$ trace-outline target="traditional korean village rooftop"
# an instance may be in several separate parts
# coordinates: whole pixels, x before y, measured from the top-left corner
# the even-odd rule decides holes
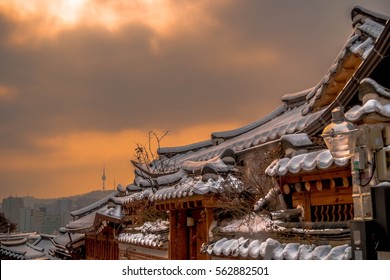
[[[389,17],[357,6],[351,11],[352,33],[319,83],[308,89],[284,95],[279,106],[269,114],[236,129],[211,133],[210,138],[200,142],[176,147],[158,147],[158,158],[149,162],[132,161],[135,180],[129,184],[118,184],[117,189],[104,198],[91,205],[72,212],[73,220],[63,229],[65,233],[59,237],[42,236],[31,246],[24,240],[2,242],[0,253],[24,259],[58,257],[61,251],[68,258],[103,259],[173,259],[208,260],[212,259],[309,260],[344,260],[357,259],[360,248],[354,242],[355,221],[366,221],[376,219],[378,213],[370,199],[375,197],[368,189],[388,186],[390,179],[389,163],[390,145],[390,83],[389,79],[390,25]],[[351,157],[335,158],[321,136],[325,126],[332,121],[332,111],[341,106],[345,112],[345,119],[358,127],[359,147],[358,160],[351,161]],[[376,256],[375,249],[364,250],[365,258]],[[379,245],[385,256],[390,250],[386,242]],[[46,237],[56,248],[42,244]],[[387,228],[380,232],[388,238]],[[367,135],[377,135],[374,141]]]

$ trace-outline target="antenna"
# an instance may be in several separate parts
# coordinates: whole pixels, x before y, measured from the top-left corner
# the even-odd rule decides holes
[[[105,164],[104,162],[103,168],[102,183],[102,188],[104,192],[105,189],[106,176],[105,173]]]

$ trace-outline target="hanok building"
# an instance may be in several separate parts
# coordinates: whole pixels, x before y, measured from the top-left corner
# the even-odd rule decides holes
[[[211,139],[186,146],[159,149],[159,159],[147,164],[134,162],[135,182],[105,201],[105,208],[90,207],[81,214],[74,224],[87,219],[89,225],[68,226],[70,230],[81,232],[94,231],[86,245],[87,253],[94,246],[106,250],[91,241],[99,239],[100,228],[107,228],[106,241],[119,242],[120,259],[210,259],[219,258],[242,259],[330,259],[375,258],[376,252],[371,243],[365,248],[360,248],[358,244],[373,223],[378,228],[379,242],[381,252],[389,252],[390,248],[384,240],[390,239],[390,222],[389,207],[379,194],[387,195],[386,187],[389,183],[390,110],[389,77],[390,70],[389,57],[390,25],[389,18],[356,6],[352,11],[353,32],[324,77],[315,87],[297,93],[285,95],[280,106],[267,116],[245,126],[234,130],[212,133]],[[322,132],[326,125],[331,122],[332,110],[343,106],[347,118],[358,126],[358,151],[351,157],[339,158],[323,143]],[[107,214],[109,201],[120,214]],[[374,204],[385,205],[387,216],[379,211]],[[370,186],[380,190],[372,195]],[[148,210],[155,214],[147,219]]]
[[[15,234],[7,235],[6,238],[1,238],[0,253],[0,259],[5,260],[56,260],[61,259],[50,253],[53,246],[53,240],[54,236],[42,234],[38,235],[34,233],[27,233],[25,234]]]
[[[86,245],[81,247],[84,248],[81,253],[76,250],[70,250],[72,252],[73,251],[78,252],[79,258],[109,260],[118,259],[118,246],[116,236],[118,233],[118,227],[123,224],[121,206],[119,205],[112,205],[109,202],[112,197],[123,195],[123,190],[118,189],[111,194],[88,206],[78,210],[71,212],[71,214],[75,219],[65,226],[68,233],[81,234],[84,236],[83,241]],[[74,247],[72,246],[66,245],[71,249]],[[75,258],[74,253],[73,254],[73,258]]]
[[[66,260],[83,258],[83,251],[85,247],[84,240],[84,234],[82,234],[63,232],[58,235],[38,234],[34,233],[21,233],[5,234],[0,236],[0,259],[19,260],[36,260],[40,259],[55,260]]]

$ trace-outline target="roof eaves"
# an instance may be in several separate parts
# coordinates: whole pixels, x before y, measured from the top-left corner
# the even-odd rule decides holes
[[[361,63],[359,67],[355,73],[348,82],[343,89],[337,96],[331,104],[325,108],[317,120],[312,122],[304,131],[310,136],[315,134],[322,130],[325,125],[330,122],[331,116],[331,111],[335,108],[339,106],[343,106],[345,107],[352,98],[357,92],[360,84],[363,79],[368,77],[378,64],[385,55],[390,46],[390,20],[388,20],[381,34],[377,39],[374,45],[373,49],[365,60]]]
[[[107,203],[111,197],[117,196],[119,193],[118,189],[117,191],[116,189],[115,191],[101,199],[92,204],[77,210],[73,211],[70,213],[72,217],[84,215],[90,213],[98,208],[102,207],[103,205],[107,204]]]

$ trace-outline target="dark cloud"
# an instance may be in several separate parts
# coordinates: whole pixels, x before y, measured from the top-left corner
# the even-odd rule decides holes
[[[83,26],[62,32],[55,39],[43,39],[39,43],[19,45],[1,44],[0,59],[3,63],[0,69],[0,83],[16,87],[19,93],[14,103],[1,104],[2,130],[11,126],[19,136],[24,133],[57,133],[72,130],[120,130],[128,127],[142,129],[150,127],[178,128],[196,123],[203,123],[212,119],[216,121],[241,119],[248,121],[269,111],[256,104],[276,106],[282,94],[313,86],[326,70],[343,44],[351,29],[345,10],[341,6],[337,8],[326,3],[309,2],[304,5],[297,5],[295,1],[286,1],[282,7],[270,1],[245,1],[244,5],[235,1],[225,6],[223,1],[205,6],[207,15],[217,24],[199,24],[199,28],[178,30],[174,36],[163,37],[141,24],[129,24],[115,33],[102,29]],[[278,58],[270,63],[235,64],[229,57],[248,55],[248,50],[272,50]],[[0,32],[6,36],[18,24],[6,20],[3,15],[0,19]],[[241,109],[249,108],[246,113],[250,117],[242,116]],[[153,51],[153,41],[161,50]]]

